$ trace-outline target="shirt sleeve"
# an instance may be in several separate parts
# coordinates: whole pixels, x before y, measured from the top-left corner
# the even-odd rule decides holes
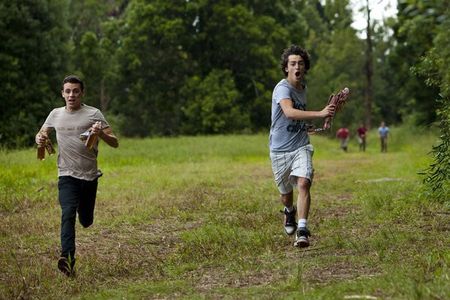
[[[289,88],[283,85],[278,85],[274,91],[274,100],[275,100],[278,105],[282,99],[291,99],[292,101]]]
[[[98,121],[102,123],[102,128],[104,129],[110,127],[109,123],[106,120],[103,114],[100,110],[97,110],[94,116],[94,121],[96,122]]]
[[[42,127],[53,128],[55,128],[55,110],[53,109],[47,117]]]

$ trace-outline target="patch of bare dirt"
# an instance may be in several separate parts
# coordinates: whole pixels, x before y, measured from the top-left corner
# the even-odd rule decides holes
[[[103,229],[98,232],[88,234],[84,234],[80,231],[77,237],[77,255],[81,260],[90,262],[90,265],[95,266],[98,274],[105,274],[116,277],[137,277],[141,280],[158,280],[164,278],[164,268],[165,260],[175,251],[180,240],[179,235],[182,231],[189,230],[200,226],[200,221],[190,222],[179,222],[174,219],[160,219],[149,225],[143,225],[137,226],[127,225],[111,228]],[[83,264],[80,264],[80,268],[83,268]]]
[[[380,271],[370,266],[366,266],[361,264],[349,263],[345,261],[339,261],[323,266],[319,266],[313,267],[306,269],[303,274],[304,278],[307,278],[308,282],[317,284],[322,285],[326,285],[332,282],[336,282],[346,280],[346,281],[377,276],[381,274]]]

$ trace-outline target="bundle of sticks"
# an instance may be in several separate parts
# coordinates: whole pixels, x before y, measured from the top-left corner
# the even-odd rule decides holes
[[[344,89],[340,91],[335,95],[336,94],[331,94],[328,101],[327,105],[331,105],[330,104],[335,106],[335,114],[341,110],[347,101],[350,92],[349,88],[345,87]],[[331,126],[332,121],[334,117],[333,115],[333,117],[329,117],[325,118],[325,121],[323,127],[325,129],[329,129]]]
[[[42,133],[41,134],[46,137],[46,140],[44,145],[40,146],[37,147],[37,158],[41,160],[44,160],[45,158],[45,152],[47,149],[48,154],[51,155],[55,153],[55,151],[51,141],[49,137],[48,139],[48,136]]]
[[[92,128],[84,132],[80,135],[80,139],[85,142],[85,146],[89,149],[92,149],[94,145],[98,139],[98,134],[93,134],[92,132]],[[99,121],[98,121],[94,123],[93,128],[94,126],[100,130],[102,130],[102,123]]]
[[[315,128],[315,126],[311,125],[309,125],[308,132],[311,134],[329,129],[331,128],[331,124],[334,117],[337,112],[341,110],[347,101],[347,100],[349,96],[350,92],[349,88],[346,87],[340,91],[336,94],[331,94],[328,101],[327,105],[331,105],[330,104],[335,106],[335,112],[334,116],[326,117],[323,125],[322,128]]]

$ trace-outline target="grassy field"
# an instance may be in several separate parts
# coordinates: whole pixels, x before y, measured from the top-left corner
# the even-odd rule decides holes
[[[416,174],[430,163],[427,154],[436,136],[424,132],[414,136],[405,128],[394,128],[388,154],[381,154],[374,132],[370,133],[367,153],[358,152],[353,140],[348,153],[341,152],[337,141],[313,135],[315,177],[312,192],[312,204],[309,224],[312,232],[311,247],[304,249],[293,248],[292,239],[284,234],[277,190],[273,181],[268,154],[266,134],[257,135],[136,139],[122,139],[118,150],[101,145],[99,165],[105,175],[100,179],[94,225],[86,230],[77,224],[77,273],[75,278],[68,279],[58,271],[60,209],[57,200],[56,156],[51,157],[42,162],[35,159],[35,149],[0,153],[0,281],[0,297],[6,299],[434,299],[450,299],[450,210],[448,204],[439,204],[428,198],[421,188],[421,177]]]

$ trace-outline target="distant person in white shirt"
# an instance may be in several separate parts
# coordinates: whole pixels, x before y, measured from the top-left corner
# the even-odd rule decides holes
[[[387,143],[389,132],[389,128],[386,126],[384,121],[382,121],[379,128],[378,129],[379,136],[380,138],[381,148],[381,152],[387,152]]]

